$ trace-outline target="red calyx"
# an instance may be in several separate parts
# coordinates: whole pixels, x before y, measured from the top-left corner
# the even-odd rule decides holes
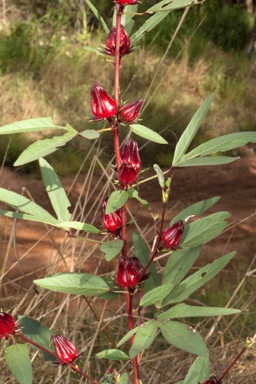
[[[106,40],[106,45],[102,51],[104,53],[111,56],[115,56],[116,46],[116,34],[117,30],[116,27],[112,27],[108,36]],[[119,47],[120,57],[121,57],[133,51],[130,48],[130,39],[127,33],[122,25],[121,24],[120,35],[120,49]]]
[[[5,338],[7,340],[9,336],[15,334],[17,327],[14,318],[10,315],[4,312],[0,312],[0,340],[4,339]]]
[[[115,100],[107,94],[107,92],[96,82],[92,85],[91,92],[91,110],[94,115],[97,119],[97,120],[106,119],[113,117],[117,114],[117,104]]]
[[[140,111],[143,101],[142,99],[139,99],[134,102],[127,104],[121,107],[119,113],[119,117],[122,122],[133,123],[131,122],[136,122],[137,119],[140,112]]]
[[[168,248],[174,250],[178,249],[184,229],[184,224],[182,220],[177,221],[175,224],[163,231],[161,237],[161,241],[163,244],[164,248]]]
[[[136,0],[116,0],[116,3],[122,5],[133,5],[138,3],[138,1]]]
[[[105,198],[102,203],[102,224],[103,228],[113,235],[114,237],[118,237],[120,233],[122,226],[121,210],[120,209],[116,211],[109,214],[105,213],[108,198]]]
[[[138,144],[130,138],[125,142],[120,154],[122,163],[122,164],[119,170],[119,181],[121,181],[125,187],[133,184],[135,181],[137,177],[137,175],[140,170],[142,165],[141,160],[139,155]]]
[[[55,350],[57,355],[62,358],[65,362],[70,363],[74,361],[80,355],[77,350],[76,346],[64,337],[62,336],[54,336],[53,338]],[[65,363],[61,360],[59,360],[60,365]]]
[[[119,260],[119,266],[116,280],[118,285],[123,288],[132,288],[136,286],[140,283],[140,276],[141,272],[143,269],[143,267],[139,261],[136,257],[133,257],[121,256]]]

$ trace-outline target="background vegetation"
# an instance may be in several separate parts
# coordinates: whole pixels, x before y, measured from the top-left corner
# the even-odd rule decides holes
[[[177,139],[198,106],[212,91],[216,93],[215,103],[202,128],[200,141],[209,136],[242,130],[254,130],[256,126],[253,95],[256,83],[256,69],[254,53],[249,54],[248,49],[253,31],[253,15],[249,13],[243,5],[227,5],[223,7],[218,0],[208,0],[204,5],[191,8],[172,46],[168,47],[183,11],[171,13],[161,24],[157,30],[147,34],[136,55],[127,58],[122,69],[123,100],[133,100],[135,94],[144,99],[143,123],[160,132],[175,145]],[[103,64],[103,58],[86,51],[86,46],[100,47],[106,36],[84,2],[75,0],[68,2],[61,0],[50,1],[8,0],[2,10],[2,19],[0,37],[0,125],[27,118],[52,115],[55,121],[62,123],[69,122],[74,128],[83,130],[90,125],[86,118],[90,113],[89,88],[96,78],[106,89],[110,89],[112,82],[109,78],[108,63]],[[76,141],[65,158],[65,166],[59,166],[58,172],[74,173],[78,168],[87,144]],[[28,139],[17,137],[7,155],[6,163],[11,165],[26,144]],[[111,26],[111,14],[108,2],[100,0],[96,3],[102,14]],[[162,165],[169,165],[172,148],[166,148],[166,152],[156,153],[156,160]],[[153,145],[149,145],[141,150],[144,161],[155,152]],[[2,160],[10,138],[5,138],[0,150]],[[102,145],[106,154],[112,153],[109,143],[103,139]],[[149,0],[141,3],[141,12],[147,7]],[[53,158],[54,163],[64,160],[60,152],[59,159]],[[137,16],[138,22],[143,22],[146,16]],[[165,60],[160,60],[167,51]]]

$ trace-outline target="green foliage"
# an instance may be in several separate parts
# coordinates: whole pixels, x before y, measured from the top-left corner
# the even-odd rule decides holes
[[[16,343],[16,344],[11,345],[5,349],[5,354],[6,352],[5,359],[7,364],[14,377],[17,379],[18,383],[23,384],[32,384],[33,377],[32,374],[32,367],[29,355],[28,346],[23,344]]]

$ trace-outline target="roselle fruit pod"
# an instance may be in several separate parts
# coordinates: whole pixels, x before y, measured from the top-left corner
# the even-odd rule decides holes
[[[135,183],[137,176],[138,172],[128,163],[123,163],[120,168],[119,171],[119,181],[121,181],[122,182],[124,186],[130,186]]]
[[[139,99],[134,102],[127,104],[121,107],[119,113],[119,117],[122,122],[133,123],[131,122],[136,122],[137,119],[140,112],[140,111],[143,101],[142,99]]]
[[[129,138],[124,144],[123,146],[120,154],[122,162],[130,165],[136,172],[140,171],[142,165],[141,160],[139,154],[138,146],[137,142]]]
[[[0,340],[4,339],[5,338],[7,340],[9,336],[15,334],[17,327],[14,319],[13,316],[10,315],[4,312],[0,312]]]
[[[120,209],[116,211],[109,214],[105,213],[108,198],[105,198],[102,203],[102,215],[101,220],[102,218],[102,224],[103,228],[112,234],[116,237],[120,234],[122,228],[122,224],[121,211]]]
[[[102,51],[104,53],[108,55],[115,56],[116,46],[116,34],[117,30],[116,27],[112,27],[108,36],[106,40],[106,45]],[[132,51],[130,48],[130,39],[126,31],[122,25],[121,24],[120,35],[120,49],[119,47],[120,57],[130,53]]]
[[[163,231],[161,237],[161,241],[163,244],[164,248],[167,248],[172,250],[176,250],[178,247],[180,243],[181,239],[184,229],[184,224],[182,220],[177,221],[175,224]]]
[[[117,104],[115,100],[107,94],[107,92],[96,82],[92,85],[91,92],[91,110],[93,114],[98,120],[111,118],[117,114]]]
[[[138,1],[136,0],[115,0],[117,4],[124,5],[133,5],[138,3]]]
[[[136,286],[140,283],[140,276],[141,272],[143,269],[143,267],[139,261],[136,257],[133,257],[121,256],[119,260],[119,264],[116,281],[119,286],[123,288],[132,288]]]
[[[77,350],[76,346],[64,337],[62,336],[54,336],[53,338],[55,350],[56,350],[56,354],[68,363],[73,362],[80,355]],[[60,364],[64,364],[62,360],[58,360]]]

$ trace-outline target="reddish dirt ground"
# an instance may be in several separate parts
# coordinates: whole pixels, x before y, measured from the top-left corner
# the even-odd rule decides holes
[[[169,211],[166,216],[168,220],[184,208],[200,200],[215,196],[222,196],[217,204],[208,211],[210,213],[223,210],[231,213],[229,230],[204,247],[204,256],[208,261],[229,251],[236,249],[237,253],[233,261],[233,269],[248,267],[256,253],[256,156],[251,156],[223,166],[174,169],[171,197],[169,204]],[[16,227],[16,255],[12,247],[5,269],[10,269],[7,278],[12,279],[21,275],[21,268],[25,274],[32,273],[39,268],[49,264],[49,235],[45,236],[46,230],[43,225],[26,221],[18,223]],[[19,193],[26,188],[33,197],[34,201],[46,208],[51,210],[49,201],[41,181],[26,175],[15,172],[5,167],[0,176],[0,186]],[[140,195],[149,201],[152,206],[153,213],[161,213],[160,190],[156,180],[150,183],[142,184],[140,188]],[[1,264],[3,264],[12,225],[14,221],[0,217],[2,240]],[[131,210],[135,213],[139,226],[152,225],[152,221],[147,211],[141,208],[137,211],[136,200],[132,199],[130,205]],[[84,182],[84,176],[79,176],[70,195],[70,201],[74,207]],[[63,232],[55,232],[55,241],[60,245],[63,239]],[[72,179],[68,177],[61,180],[66,190],[70,187]],[[21,257],[25,257],[21,267],[16,261]],[[101,194],[101,183],[95,195]],[[95,175],[92,183],[96,185],[97,179]],[[39,244],[35,245],[37,240],[44,236]],[[132,224],[130,230],[135,229]]]

